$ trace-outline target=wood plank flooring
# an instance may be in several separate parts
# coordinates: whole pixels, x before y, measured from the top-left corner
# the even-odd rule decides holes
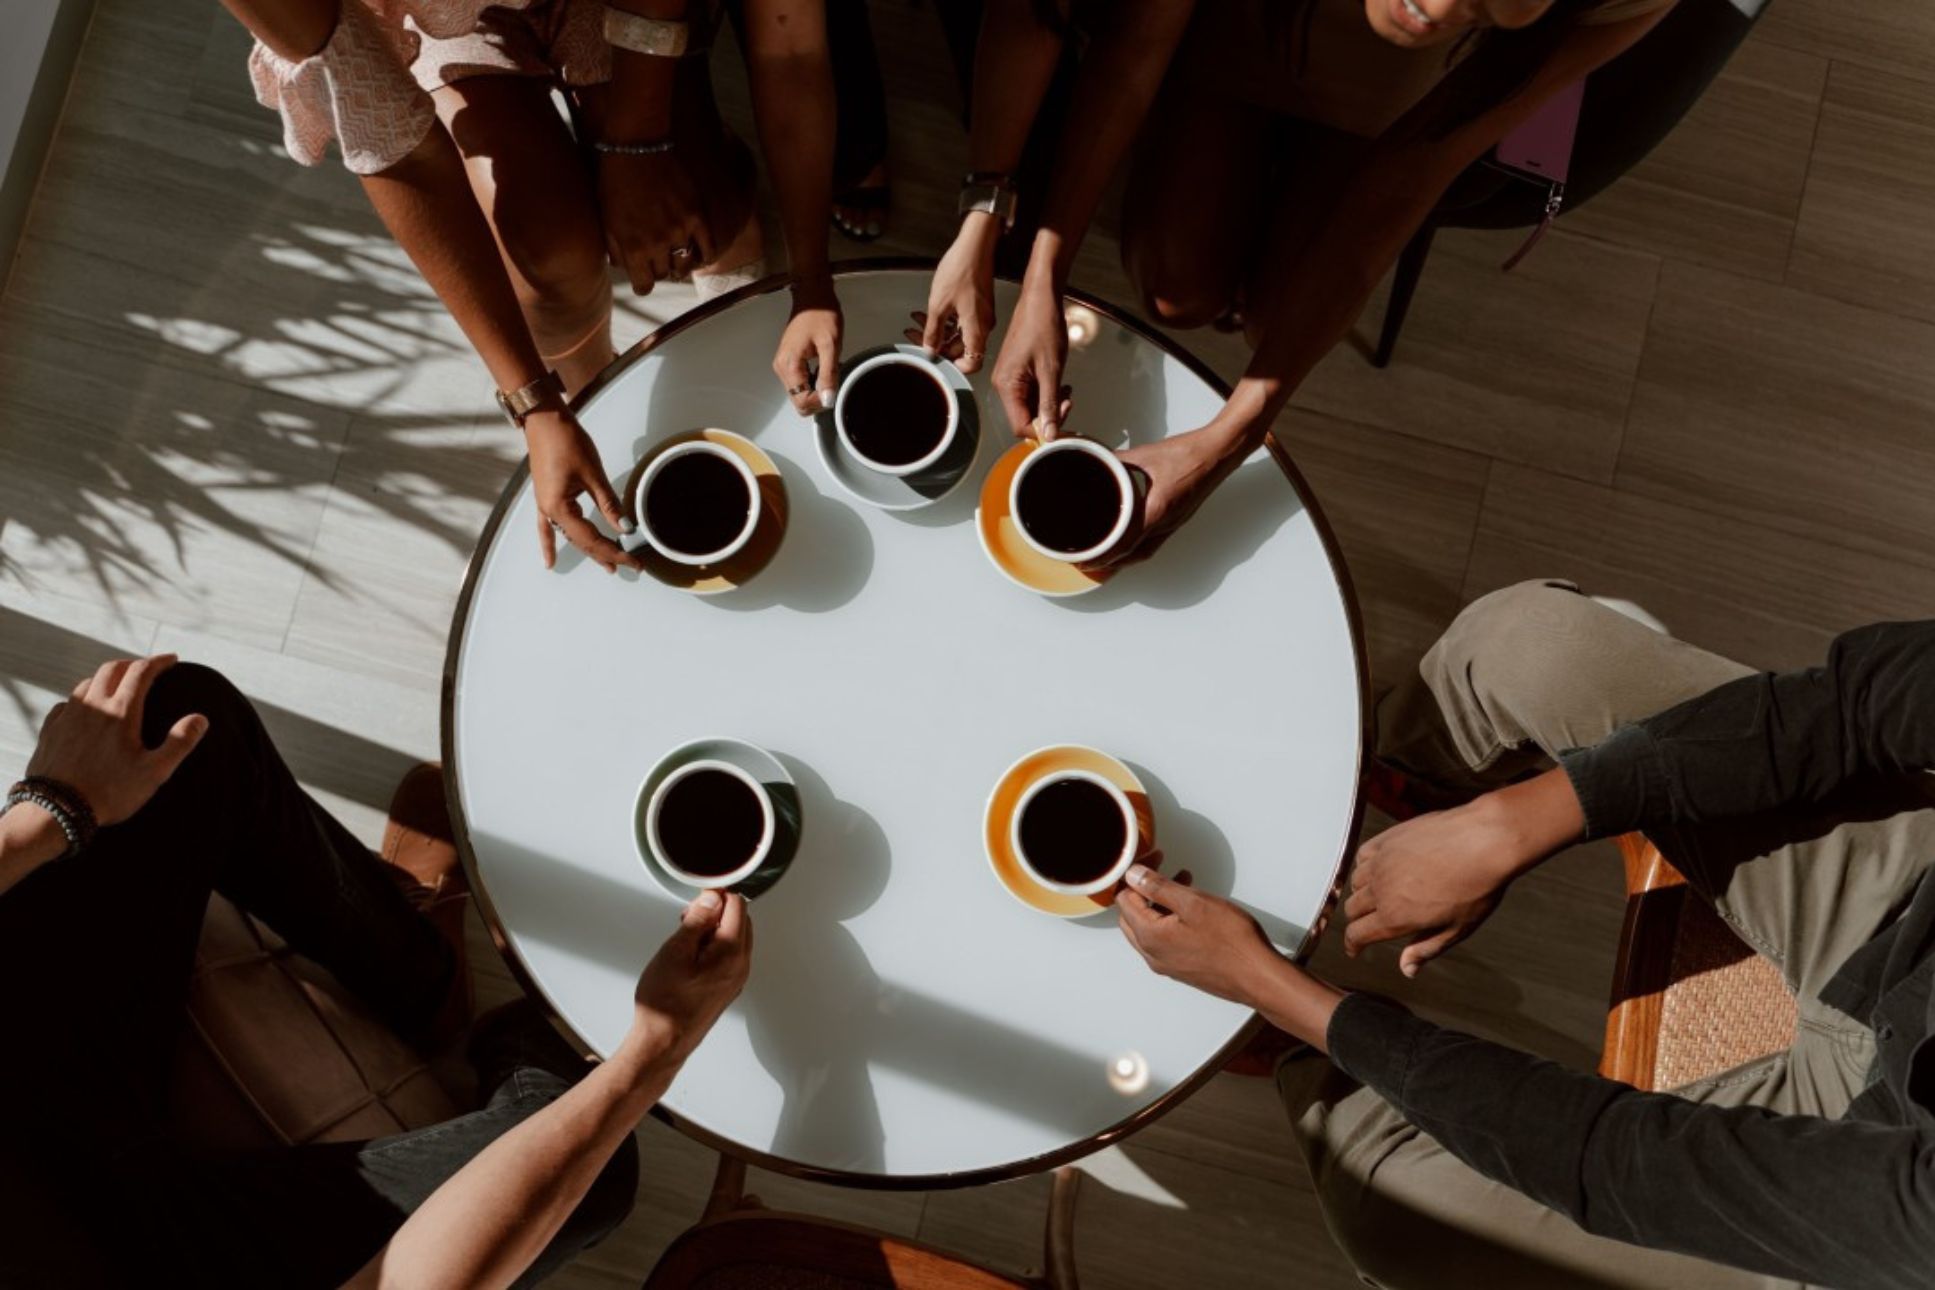
[[[1807,663],[1837,631],[1935,602],[1935,67],[1935,12],[1917,0],[1782,0],[1678,131],[1618,186],[1572,214],[1517,273],[1496,272],[1515,234],[1442,235],[1392,368],[1374,373],[1360,352],[1382,303],[1319,369],[1278,428],[1336,524],[1361,597],[1378,681],[1398,677],[1470,598],[1525,577],[1561,575],[1648,606],[1683,637],[1762,666]],[[172,648],[227,668],[257,699],[301,777],[372,839],[396,775],[437,748],[437,678],[450,607],[477,530],[521,449],[491,415],[485,374],[339,167],[302,170],[281,157],[276,122],[249,98],[240,30],[207,0],[102,0],[0,314],[0,751],[21,762],[55,694],[107,653]],[[1354,1285],[1328,1238],[1269,1083],[1223,1076],[1166,1120],[1089,1162],[1077,1240],[1087,1286]],[[1617,862],[1605,848],[1580,848],[1521,883],[1487,932],[1409,985],[1381,954],[1347,965],[1326,945],[1320,967],[1410,997],[1421,1009],[1583,1066],[1595,1057],[1619,913]],[[966,164],[953,79],[931,12],[901,0],[873,6],[893,102],[895,209],[879,251],[937,255],[951,230],[954,181]],[[1038,1261],[1045,1181],[941,1194],[852,1192],[756,1174],[760,1197],[929,1240],[1011,1269]],[[628,1225],[555,1282],[566,1287],[633,1287],[702,1204],[711,1154],[654,1121],[642,1128],[642,1201]],[[1081,252],[1077,285],[1129,302],[1113,239],[1099,229]],[[621,343],[691,305],[689,290],[621,302]],[[487,1001],[516,989],[475,927],[480,992]],[[1230,337],[1183,337],[1227,376],[1246,360]],[[722,95],[731,119],[749,125],[743,79],[720,50]]]

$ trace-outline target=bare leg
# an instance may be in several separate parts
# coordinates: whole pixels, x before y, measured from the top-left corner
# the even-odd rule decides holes
[[[1137,150],[1124,204],[1122,238],[1124,265],[1139,293],[1144,310],[1157,321],[1175,327],[1199,327],[1225,314],[1235,304],[1261,232],[1272,167],[1259,161],[1271,155],[1269,115],[1229,97],[1171,85],[1159,96]]]
[[[489,222],[533,339],[545,362],[557,370],[568,392],[575,393],[610,362],[614,354],[610,334],[611,293],[606,252],[595,194],[570,131],[552,103],[547,81],[513,76],[474,76],[434,91],[437,111],[462,154],[473,191]]]

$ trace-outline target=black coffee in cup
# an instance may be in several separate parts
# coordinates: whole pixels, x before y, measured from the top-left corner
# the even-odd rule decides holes
[[[908,466],[926,457],[935,450],[947,432],[951,397],[936,376],[910,362],[888,362],[867,369],[854,378],[851,388],[845,391],[840,413],[845,433],[855,451],[871,462],[890,467]]]
[[[719,455],[709,452],[688,452],[668,461],[651,480],[644,505],[644,517],[651,531],[662,543],[691,556],[705,555],[725,548],[741,534],[755,501],[742,474]]]
[[[1029,866],[1049,881],[1075,886],[1100,880],[1118,861],[1127,842],[1127,825],[1120,807],[1107,791],[1091,781],[1070,778],[1048,784],[1033,795],[1024,806],[1019,824],[1019,843]]]
[[[701,768],[680,779],[669,788],[658,808],[656,831],[668,862],[696,877],[717,877],[731,873],[747,863],[758,849],[764,832],[764,811],[759,797],[747,783],[729,772]]]
[[[1088,552],[1107,539],[1120,518],[1123,500],[1116,476],[1102,460],[1085,451],[1057,451],[1029,464],[1016,493],[1017,520],[1038,543],[1052,550],[1067,553]]]

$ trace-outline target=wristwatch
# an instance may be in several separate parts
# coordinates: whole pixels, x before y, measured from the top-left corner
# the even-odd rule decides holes
[[[957,213],[962,215],[977,211],[993,214],[1000,220],[1004,231],[1014,226],[1018,195],[1009,175],[1001,172],[970,172],[964,177],[957,204]]]
[[[548,371],[543,375],[513,392],[497,391],[495,397],[500,408],[513,425],[522,430],[528,415],[548,407],[565,408],[566,400],[563,385],[555,371]]]

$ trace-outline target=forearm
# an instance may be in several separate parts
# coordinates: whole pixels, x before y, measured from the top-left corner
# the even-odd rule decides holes
[[[823,7],[773,0],[761,5],[749,0],[746,7],[747,53],[756,123],[778,205],[792,273],[796,281],[815,281],[827,277],[832,175],[836,121],[834,87],[825,36]]]
[[[1663,10],[1621,23],[1577,28],[1522,90],[1474,119],[1438,137],[1414,129],[1415,120],[1431,116],[1431,99],[1393,133],[1396,137],[1376,143],[1343,182],[1314,235],[1291,255],[1280,257],[1276,275],[1263,285],[1249,311],[1263,328],[1253,358],[1224,412],[1234,451],[1254,449],[1304,379],[1349,331],[1376,287],[1453,181],[1515,128],[1531,118],[1558,90],[1573,84],[1635,43],[1665,15]]]
[[[546,370],[528,331],[490,229],[471,192],[461,157],[444,129],[434,126],[411,154],[389,170],[362,177],[363,187],[378,215],[461,328],[500,389],[515,390],[538,378]]]
[[[1926,1283],[1930,1150],[1915,1130],[1770,1112],[1757,1106],[1705,1106],[1671,1094],[1651,1094],[1424,1021],[1381,999],[1354,995],[1331,1016],[1331,1060],[1346,1073],[1374,1090],[1451,1154],[1485,1176],[1510,1186],[1596,1234],[1643,1246],[1686,1253],[1792,1281],[1901,1290]]]
[[[605,140],[620,143],[650,143],[671,137],[674,83],[679,61],[676,57],[643,54],[615,45],[611,47],[612,71],[604,127]],[[609,0],[610,7],[650,19],[680,21],[688,18],[689,0]]]
[[[1084,58],[1055,160],[1054,181],[1047,195],[1027,274],[1063,292],[1079,248],[1109,182],[1140,129],[1195,5],[1192,0],[1135,0],[1115,6],[1107,16],[1107,24]]]
[[[1328,1032],[1331,1018],[1346,994],[1270,951],[1267,958],[1258,961],[1246,1002],[1276,1028],[1292,1035],[1322,1052],[1329,1053]]]
[[[1437,155],[1424,159],[1414,147],[1387,148],[1371,155],[1345,182],[1311,239],[1292,254],[1273,257],[1277,266],[1249,306],[1253,321],[1260,331],[1252,358],[1214,424],[1227,436],[1230,451],[1244,456],[1256,448],[1308,374],[1347,336],[1382,278],[1434,207],[1445,186],[1489,145],[1468,138],[1462,147],[1450,140]]]
[[[511,1285],[558,1232],[612,1156],[667,1088],[680,1063],[667,1045],[630,1037],[618,1051],[552,1104],[503,1135],[447,1180],[415,1211],[351,1285],[462,1289]]]
[[[1564,759],[1595,837],[1663,824],[1699,824],[1828,800],[1845,785],[1859,780],[1910,775],[1935,765],[1935,623],[1880,624],[1848,633],[1835,640],[1824,666],[1800,671],[1744,676],[1620,731],[1594,747],[1569,754]]]
[[[66,837],[49,813],[30,803],[23,803],[0,815],[0,897],[40,867],[60,856],[66,848]]]
[[[1054,77],[1063,49],[1063,37],[1038,20],[1031,0],[994,0],[985,7],[975,52],[970,119],[969,170],[1009,174],[1018,166],[1042,101]]]

